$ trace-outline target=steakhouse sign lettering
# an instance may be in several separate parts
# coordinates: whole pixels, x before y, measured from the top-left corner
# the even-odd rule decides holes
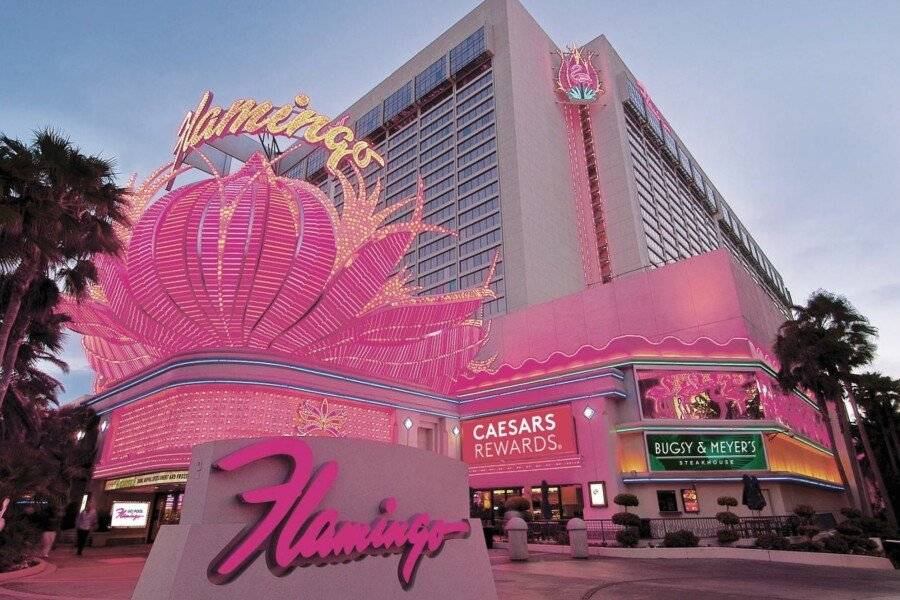
[[[767,463],[761,434],[647,434],[646,438],[650,470],[654,471],[753,470],[767,470]]]
[[[162,527],[134,594],[134,600],[166,598],[218,599],[273,598],[444,598],[452,588],[454,598],[496,598],[483,536],[472,534],[481,524],[468,519],[466,468],[463,463],[431,453],[398,445],[350,439],[284,437],[208,443],[194,448],[181,523]],[[467,573],[466,590],[458,586],[459,573]]]
[[[469,420],[462,423],[462,458],[468,464],[483,464],[544,458],[577,453],[574,421],[570,404],[509,413]]]

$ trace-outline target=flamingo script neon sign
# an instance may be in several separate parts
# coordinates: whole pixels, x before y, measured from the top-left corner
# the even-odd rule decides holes
[[[190,152],[206,143],[229,135],[248,134],[255,135],[264,133],[301,138],[310,143],[323,146],[331,153],[325,164],[333,171],[341,160],[349,156],[357,167],[364,168],[374,161],[383,167],[386,161],[367,142],[355,139],[354,131],[343,124],[343,119],[334,122],[331,118],[320,114],[309,106],[310,98],[304,94],[298,94],[292,102],[276,108],[268,101],[258,103],[251,99],[240,99],[233,102],[228,109],[212,105],[213,93],[207,90],[202,96],[196,108],[186,114],[179,129],[178,139],[173,151],[175,157],[172,169],[174,173]]]
[[[313,456],[308,444],[297,438],[275,438],[257,442],[230,454],[219,460],[213,467],[222,471],[233,471],[265,458],[284,457],[292,464],[285,483],[249,490],[238,494],[239,499],[248,504],[270,504],[268,511],[256,524],[240,533],[209,563],[208,576],[213,583],[224,584],[234,579],[265,549],[270,570],[281,577],[299,566],[336,564],[364,558],[368,556],[400,553],[398,576],[403,589],[411,587],[421,559],[425,556],[435,557],[448,539],[469,537],[471,525],[465,520],[453,522],[434,520],[426,512],[414,514],[407,521],[390,519],[396,510],[396,500],[392,497],[385,498],[379,505],[379,516],[369,523],[341,520],[337,510],[318,507],[337,479],[339,469],[337,461],[327,461],[314,470]]]

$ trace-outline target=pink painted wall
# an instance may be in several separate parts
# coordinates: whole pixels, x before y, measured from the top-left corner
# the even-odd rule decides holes
[[[517,365],[530,358],[541,361],[554,352],[573,353],[583,345],[602,346],[617,336],[638,335],[656,341],[671,335],[688,344],[704,336],[722,344],[734,338],[750,338],[767,348],[784,317],[726,250],[721,249],[658,269],[638,272],[621,277],[608,284],[591,286],[578,293],[510,313],[492,321],[492,331],[483,355],[498,354],[494,367],[506,364]]]

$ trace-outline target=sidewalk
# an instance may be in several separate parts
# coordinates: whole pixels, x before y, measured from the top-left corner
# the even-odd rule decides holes
[[[48,561],[56,567],[34,576],[0,584],[0,600],[80,600],[84,599],[109,600],[129,600],[149,551],[149,546],[132,546],[104,548],[86,548],[83,556],[76,556],[72,546],[64,546],[53,551]]]
[[[719,559],[700,560],[688,559],[593,558],[585,560],[575,560],[561,555],[533,553],[529,562],[511,563],[505,550],[490,550],[490,558],[500,600],[623,600],[653,598],[703,600],[744,600],[766,598],[801,600],[900,599],[900,572],[782,564],[765,562]],[[77,557],[70,546],[52,552],[50,560],[57,568],[34,576],[0,585],[0,600],[129,600],[140,573],[149,548],[140,547],[87,548],[83,557]]]

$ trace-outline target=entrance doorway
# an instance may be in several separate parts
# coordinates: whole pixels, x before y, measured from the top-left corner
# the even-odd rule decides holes
[[[548,486],[548,501],[551,513],[550,520],[564,520],[576,517],[582,517],[584,513],[584,506],[581,486],[576,484]],[[542,510],[542,500],[541,487],[531,487],[532,511],[535,519],[543,519]]]
[[[152,544],[159,530],[162,525],[179,523],[184,496],[183,491],[170,491],[155,494],[153,502],[151,521],[148,531],[147,542]]]
[[[514,488],[476,489],[469,490],[471,494],[470,511],[471,518],[479,518],[484,522],[492,523],[501,522],[506,511],[505,504],[509,497],[522,496],[522,488],[518,487]]]

